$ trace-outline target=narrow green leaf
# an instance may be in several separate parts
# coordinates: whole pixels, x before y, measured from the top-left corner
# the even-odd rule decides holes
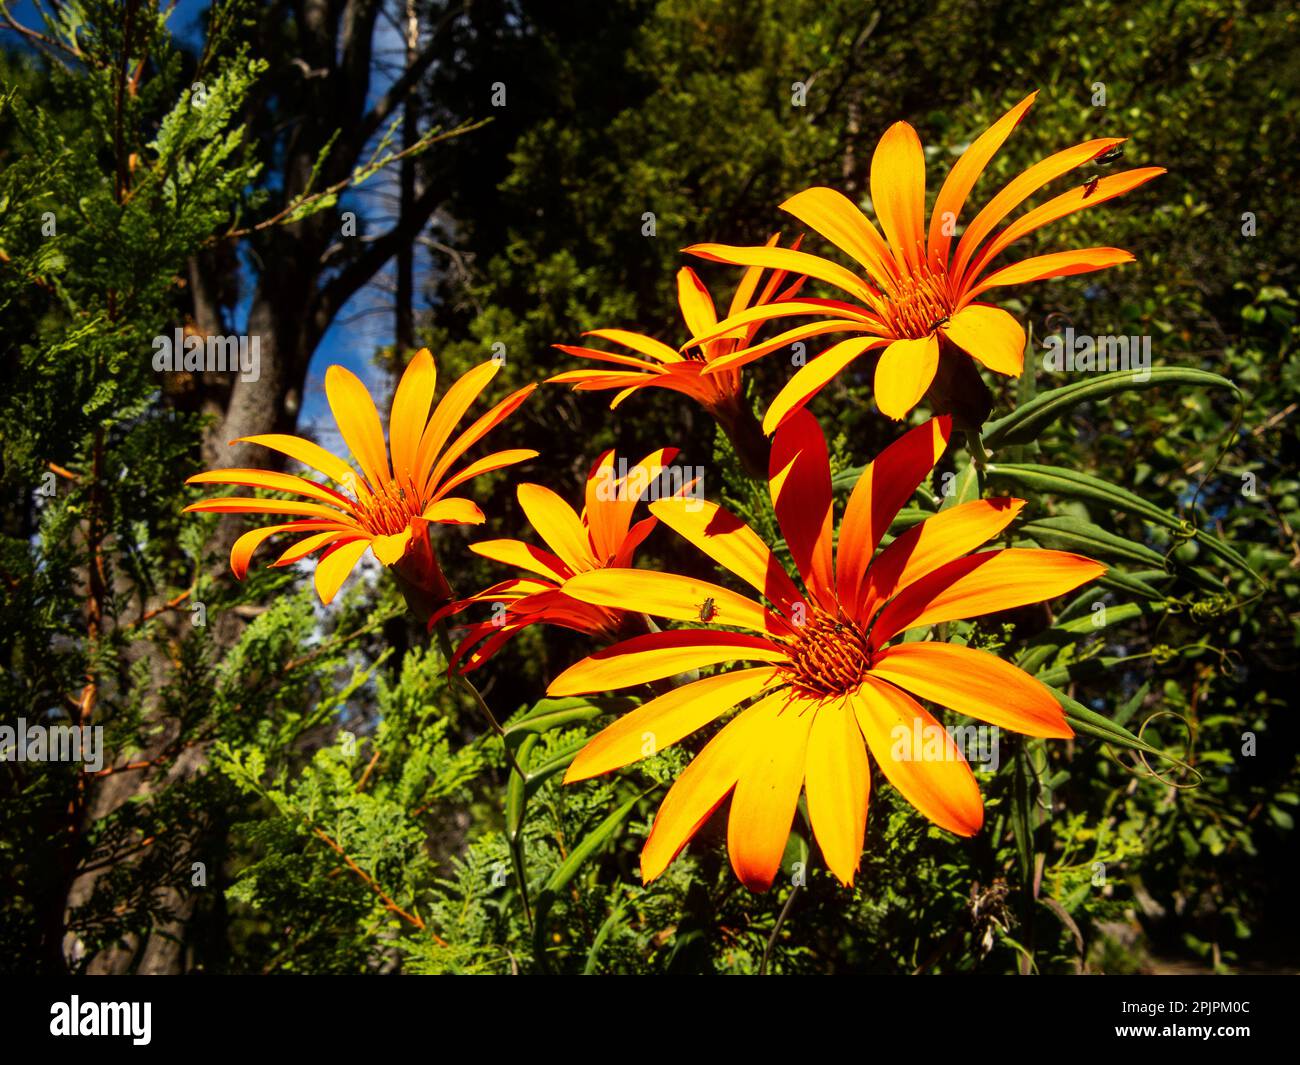
[[[1115,724],[1124,725],[1140,709],[1150,690],[1151,683],[1148,679],[1114,716]]]
[[[539,734],[553,729],[589,721],[606,714],[620,715],[629,711],[639,705],[638,700],[626,696],[594,697],[583,696],[540,700],[523,715],[505,726],[507,742],[518,745],[528,734]]]
[[[1082,403],[1100,401],[1121,392],[1143,390],[1164,385],[1185,385],[1228,389],[1240,396],[1239,390],[1231,381],[1219,375],[1191,367],[1153,367],[1147,370],[1124,370],[1103,374],[1041,393],[1009,414],[986,425],[983,435],[985,445],[989,448],[1033,442],[1047,428]]]
[[[523,905],[526,920],[532,921],[527,874],[526,848],[524,844],[523,827],[525,821],[527,796],[526,781],[518,773],[511,771],[507,787],[506,804],[506,835],[511,854],[511,861]],[[515,751],[515,761],[519,768],[525,772],[533,749],[540,737],[534,733],[526,736]]]
[[[565,889],[576,876],[586,861],[614,837],[638,802],[655,789],[651,788],[636,794],[617,808],[590,833],[581,840],[551,877],[537,898],[534,922],[534,947],[538,962],[545,965],[545,926],[546,918],[559,893]]]
[[[568,767],[582,748],[589,742],[584,738],[566,746],[554,754],[550,759],[527,771],[526,793],[530,798],[547,779]]]
[[[601,949],[622,918],[626,903],[625,899],[620,899],[600,927],[592,942],[583,971],[583,975],[596,975],[596,959]]]
[[[1033,831],[1031,801],[1029,790],[1028,752],[1023,742],[1015,752],[1012,797],[1012,828],[1020,865],[1021,883],[1029,884],[1032,875],[1034,863]]]
[[[1112,533],[1093,523],[1069,515],[1036,519],[1021,525],[1017,530],[1017,535],[1032,539],[1042,546],[1059,550],[1078,552],[1101,559],[1113,559],[1150,567],[1162,567],[1164,557],[1145,545]]]
[[[940,510],[945,510],[980,498],[980,484],[978,468],[974,462],[967,462],[966,466],[956,473],[955,480],[944,486],[940,486],[943,499]]]
[[[1041,669],[1034,674],[1037,679],[1052,687],[1088,680],[1106,674],[1112,670],[1123,666],[1125,660],[1116,656],[1098,656],[1069,662],[1049,669]]]
[[[1199,529],[1128,490],[1082,472],[1066,468],[1028,464],[992,463],[988,468],[989,478],[1007,481],[1041,492],[1094,502],[1114,511],[1124,511],[1166,528],[1188,535],[1222,560],[1245,571],[1257,580],[1264,583],[1241,555],[1217,537]]]
[[[1139,751],[1155,756],[1186,770],[1199,779],[1200,773],[1186,762],[1139,739],[1136,735],[1113,720],[1090,709],[1059,690],[1048,686],[1064,710],[1067,720],[1076,732],[1081,732],[1117,746]]]
[[[1149,582],[1153,575],[1152,571],[1145,571],[1141,574],[1129,573],[1117,570],[1109,570],[1097,580],[1103,589],[1147,599],[1160,599],[1162,595],[1161,591]],[[1167,578],[1169,575],[1161,571],[1157,576]]]
[[[1163,602],[1131,602],[1105,606],[1105,610],[1063,622],[1058,622],[1052,627],[1056,631],[1072,634],[1094,632],[1139,617],[1145,617],[1163,613],[1165,609]]]
[[[507,785],[506,806],[506,830],[508,838],[512,844],[519,838],[524,820],[526,803],[526,782],[519,774],[512,771]],[[528,734],[522,741],[515,752],[515,759],[520,768],[527,772],[527,766],[530,755],[539,738],[537,734]]]

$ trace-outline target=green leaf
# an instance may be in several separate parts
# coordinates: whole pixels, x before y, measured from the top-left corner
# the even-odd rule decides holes
[[[1065,711],[1066,719],[1075,731],[1090,735],[1111,744],[1153,755],[1186,770],[1200,780],[1201,773],[1184,761],[1147,743],[1113,720],[1090,709],[1059,690],[1049,685],[1049,689]]]
[[[1142,706],[1151,688],[1151,683],[1148,679],[1114,716],[1114,722],[1119,725],[1124,725]]]
[[[527,873],[527,861],[523,827],[525,819],[527,798],[527,781],[517,773],[512,771],[507,785],[506,808],[506,834],[511,856],[511,862],[518,885],[526,916],[530,915]],[[539,734],[533,733],[526,736],[515,752],[515,759],[520,769],[525,771],[533,748],[539,740]]]
[[[614,837],[638,802],[653,790],[652,788],[638,793],[618,807],[590,833],[577,844],[562,864],[552,875],[537,898],[534,921],[534,948],[539,964],[545,965],[545,926],[546,918],[559,893],[565,889],[576,876],[586,861]]]
[[[974,461],[968,463],[956,475],[955,480],[951,482],[953,490],[949,493],[947,485],[942,488],[944,496],[939,510],[946,510],[959,505],[974,501],[980,498],[981,490],[979,471]]]
[[[1099,401],[1121,392],[1143,390],[1167,384],[1225,388],[1240,396],[1240,392],[1232,382],[1219,375],[1191,367],[1153,367],[1146,371],[1128,370],[1103,374],[1042,393],[1009,414],[987,425],[983,433],[984,444],[989,448],[1033,442],[1049,426],[1081,403]]]
[[[992,463],[986,472],[990,478],[1007,481],[1041,492],[1080,499],[1099,504],[1111,510],[1128,512],[1150,522],[1181,533],[1201,544],[1222,560],[1248,573],[1262,584],[1262,580],[1239,553],[1217,537],[1197,528],[1130,491],[1093,476],[1072,469],[1032,464],[1004,464]]]
[[[1168,574],[1163,571],[1141,571],[1137,573],[1128,573],[1115,570],[1109,570],[1099,578],[1098,583],[1105,589],[1146,599],[1159,600],[1162,596],[1162,592],[1148,581],[1155,579],[1168,578]]]
[[[1011,821],[1020,867],[1021,882],[1028,884],[1032,875],[1034,864],[1032,801],[1029,791],[1029,774],[1027,766],[1028,752],[1022,744],[1015,752],[1013,783],[1011,802]]]
[[[526,789],[526,779],[512,771],[507,785],[506,808],[506,835],[513,845],[520,837],[524,820],[527,794]],[[515,751],[515,759],[520,768],[527,772],[526,766],[530,755],[539,738],[537,733],[526,735]]]
[[[505,726],[506,741],[514,747],[522,743],[527,735],[538,735],[552,729],[586,722],[607,714],[621,715],[640,705],[637,699],[623,696],[593,697],[582,697],[548,698],[540,700],[523,715]]]
[[[594,938],[583,971],[583,975],[596,975],[596,961],[601,948],[622,919],[626,903],[626,899],[620,899],[613,908],[609,915],[601,925]]]
[[[1099,656],[1072,661],[1047,669],[1040,669],[1033,675],[1045,684],[1053,687],[1087,680],[1123,666],[1125,661],[1121,656]],[[1027,671],[1031,671],[1036,663],[1028,662],[1021,665]]]
[[[587,743],[587,739],[583,738],[561,749],[545,762],[527,771],[526,793],[529,797],[534,794],[548,778],[568,767],[577,755]]]
[[[1073,634],[1080,634],[1099,631],[1104,628],[1139,617],[1146,617],[1161,613],[1166,609],[1162,601],[1134,602],[1106,605],[1104,612],[1094,613],[1090,610],[1087,616],[1079,617],[1054,624],[1051,631]]]
[[[1032,539],[1042,546],[1060,550],[1078,552],[1094,557],[1124,561],[1148,567],[1160,568],[1163,564],[1163,557],[1151,548],[1108,531],[1095,524],[1071,516],[1041,518],[1021,525],[1017,531],[1020,536]]]

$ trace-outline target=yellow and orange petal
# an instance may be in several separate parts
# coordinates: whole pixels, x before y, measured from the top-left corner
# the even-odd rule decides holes
[[[642,388],[663,388],[689,396],[715,416],[723,416],[742,400],[739,366],[725,363],[730,354],[748,346],[761,319],[750,324],[739,317],[752,308],[794,299],[803,283],[802,276],[791,281],[786,271],[776,266],[764,280],[765,270],[759,266],[746,271],[735,291],[728,312],[731,323],[726,331],[716,332],[718,317],[715,302],[696,272],[686,266],[677,273],[678,306],[689,337],[708,331],[716,334],[686,356],[654,338],[626,330],[608,329],[593,330],[584,335],[615,343],[635,353],[631,355],[572,345],[554,345],[560,352],[621,369],[581,369],[562,372],[549,378],[548,383],[570,384],[576,391],[617,390],[611,409]],[[806,331],[809,336],[831,331],[832,326],[817,325]],[[778,248],[779,234],[772,236],[764,247],[776,251],[791,251]]]
[[[972,772],[946,730],[918,701],[923,699],[1000,727],[1039,737],[1068,738],[1073,734],[1057,699],[1044,684],[991,653],[948,643],[894,641],[906,629],[977,616],[1055,597],[1097,577],[1105,568],[1084,557],[1056,551],[1008,549],[969,553],[1004,531],[1025,504],[1013,499],[977,500],[939,513],[904,532],[877,555],[875,551],[896,515],[942,456],[952,427],[948,418],[935,419],[906,433],[865,468],[847,503],[836,550],[833,545],[829,462],[822,432],[807,411],[796,411],[775,433],[769,486],[779,525],[806,592],[802,593],[753,530],[717,505],[694,510],[679,499],[652,503],[652,513],[762,595],[768,605],[707,581],[654,571],[604,569],[576,575],[565,583],[566,594],[595,605],[620,605],[671,620],[706,622],[708,627],[670,630],[616,643],[569,668],[548,688],[551,695],[571,695],[626,688],[714,665],[751,663],[666,692],[607,727],[578,755],[565,780],[576,781],[621,768],[734,711],[734,715],[680,776],[661,807],[642,855],[643,878],[660,874],[710,815],[729,797],[728,850],[736,876],[751,890],[766,890],[776,877],[799,794],[807,795],[809,821],[828,867],[842,883],[851,884],[858,867],[869,799],[871,759],[905,798],[936,825],[963,837],[979,831],[983,820],[982,800]],[[899,736],[921,738],[922,752],[899,747]]]
[[[751,308],[697,331],[690,344],[705,347],[719,337],[778,318],[811,316],[835,320],[828,332],[864,334],[878,343],[845,347],[843,341],[809,362],[778,398],[763,423],[769,433],[859,355],[883,345],[873,384],[878,407],[888,418],[901,419],[918,404],[933,382],[939,363],[941,338],[995,373],[1018,377],[1023,368],[1024,332],[1012,316],[998,308],[973,302],[990,289],[1099,270],[1132,261],[1131,254],[1115,248],[1092,248],[1036,256],[989,273],[991,265],[1013,244],[1053,221],[1124,194],[1165,172],[1159,167],[1140,168],[1086,182],[1038,206],[995,233],[1011,212],[1049,183],[1118,146],[1123,138],[1097,138],[1050,155],[1013,178],[970,220],[953,248],[957,226],[973,185],[1034,101],[1033,93],[1003,115],[962,154],[942,184],[926,227],[924,152],[916,132],[905,122],[894,123],[883,135],[870,162],[870,192],[880,230],[847,198],[830,188],[808,188],[780,206],[857,262],[861,274],[818,256],[788,249],[700,244],[684,250],[701,258],[745,267],[793,270],[832,286],[859,305],[856,320],[841,299],[817,307],[809,300]],[[705,374],[760,357],[788,343],[793,329],[773,343],[741,346]]]
[[[281,556],[277,564],[289,564],[324,549],[317,563],[316,588],[323,602],[329,603],[367,549],[385,566],[400,566],[412,555],[429,553],[421,544],[430,523],[478,524],[485,518],[474,501],[450,494],[454,489],[481,475],[537,456],[530,448],[493,453],[452,472],[452,466],[465,452],[518,407],[536,387],[527,385],[497,404],[462,433],[451,438],[458,423],[497,372],[499,365],[491,361],[471,370],[454,383],[435,408],[436,364],[426,348],[414,356],[397,385],[390,410],[388,442],[375,403],[361,379],[342,366],[331,366],[325,376],[326,398],[340,433],[357,467],[309,440],[285,434],[258,435],[231,442],[264,445],[328,477],[338,488],[289,474],[255,469],[213,470],[193,476],[188,483],[236,485],[290,493],[304,498],[290,501],[229,496],[203,500],[184,508],[193,512],[274,513],[300,516],[310,521],[268,526],[240,536],[231,554],[232,573],[243,580],[253,551],[275,533],[301,528],[315,533]]]
[[[516,495],[526,516],[546,548],[512,540],[499,540],[470,545],[477,554],[537,575],[530,589],[513,589],[504,597],[502,584],[446,606],[430,617],[431,626],[478,603],[495,603],[509,597],[508,616],[469,626],[450,665],[464,660],[466,672],[483,664],[514,634],[533,624],[548,624],[573,629],[598,638],[614,640],[630,629],[625,602],[602,604],[580,601],[565,594],[564,584],[577,575],[608,568],[622,570],[631,565],[635,551],[658,522],[653,516],[633,524],[631,519],[641,497],[678,453],[670,448],[654,451],[632,465],[620,462],[612,449],[599,456],[588,473],[581,513],[548,488],[527,482],[518,486]]]

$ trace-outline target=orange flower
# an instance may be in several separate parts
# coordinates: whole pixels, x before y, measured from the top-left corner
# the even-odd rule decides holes
[[[606,567],[630,567],[634,553],[658,522],[650,516],[632,525],[632,514],[640,497],[678,453],[672,448],[651,453],[632,468],[621,471],[613,450],[600,455],[587,477],[584,507],[580,515],[558,495],[541,485],[521,483],[516,490],[525,516],[549,550],[513,539],[491,540],[470,545],[470,550],[484,557],[527,571],[532,577],[500,582],[473,596],[447,605],[431,618],[431,625],[476,603],[508,605],[504,615],[470,626],[448,666],[453,669],[464,659],[463,674],[478,668],[515,634],[528,626],[542,623],[560,626],[610,641],[627,634],[629,618],[625,611],[577,601],[560,590],[565,581],[578,574]]]
[[[475,502],[449,493],[477,476],[537,456],[533,449],[514,449],[491,453],[452,472],[451,468],[467,450],[515,410],[536,387],[532,384],[505,398],[448,444],[454,428],[500,367],[494,360],[473,368],[454,383],[429,417],[436,386],[436,366],[427,348],[411,359],[395,391],[390,414],[388,448],[375,404],[362,381],[342,366],[330,366],[325,377],[326,396],[342,437],[360,468],[359,475],[348,462],[305,438],[281,434],[256,435],[231,442],[260,444],[284,454],[323,474],[350,495],[316,481],[289,474],[255,469],[219,469],[192,476],[187,483],[238,485],[296,494],[301,501],[224,496],[186,506],[185,511],[287,514],[303,519],[264,527],[246,533],[232,545],[231,570],[242,581],[253,553],[267,539],[280,532],[309,533],[281,555],[273,565],[288,565],[325,548],[315,569],[315,587],[323,603],[328,604],[368,548],[384,566],[396,567],[398,576],[444,602],[450,594],[429,542],[429,524],[480,524],[485,518]]]
[[[713,298],[693,270],[683,267],[677,274],[679,307],[689,335],[710,334],[710,338],[685,354],[650,336],[618,329],[599,329],[583,334],[616,343],[636,355],[609,352],[587,347],[553,345],[568,354],[617,366],[623,369],[583,369],[564,372],[548,379],[548,383],[570,383],[576,391],[619,390],[609,406],[613,409],[641,388],[664,388],[684,394],[699,402],[735,443],[743,461],[763,467],[765,460],[746,437],[744,421],[755,421],[743,393],[741,370],[736,366],[717,368],[731,353],[747,348],[762,319],[727,330],[720,330]],[[731,317],[793,299],[806,279],[801,276],[787,285],[789,274],[783,269],[774,270],[763,285],[763,269],[755,266],[745,272],[731,300],[728,313]],[[798,239],[790,249],[778,249],[779,234],[774,234],[764,248],[778,253],[797,254]],[[834,332],[833,324],[822,325],[820,332]]]
[[[770,606],[721,586],[675,574],[612,568],[580,574],[563,586],[573,598],[696,623],[695,627],[639,636],[593,654],[564,672],[548,689],[555,697],[622,688],[721,663],[758,663],[698,680],[649,701],[600,732],[578,755],[564,779],[581,781],[644,758],[647,734],[661,750],[749,700],[681,774],[658,811],[640,860],[644,880],[657,877],[729,794],[728,847],[734,871],[749,889],[766,890],[776,875],[802,789],[814,833],[831,872],[851,885],[862,850],[869,794],[868,750],[890,783],[934,824],[969,837],[982,826],[982,801],[974,776],[951,739],[916,699],[928,699],[963,714],[1031,736],[1067,738],[1073,734],[1056,699],[1042,683],[991,653],[947,642],[890,642],[907,630],[1013,608],[1060,595],[1105,572],[1102,565],[1078,555],[1046,550],[1006,549],[965,554],[1005,530],[1024,504],[1015,498],[980,500],[953,507],[911,527],[871,560],[884,532],[947,446],[952,420],[939,417],[909,432],[866,467],[848,501],[833,550],[831,482],[825,440],[813,416],[800,410],[775,435],[768,485],[779,525],[807,592],[803,594],[757,534],[725,510],[709,504],[692,512],[675,499],[651,503],[651,512],[765,597]],[[898,738],[926,735],[925,752],[900,750]]]
[[[988,272],[999,255],[1015,242],[1047,224],[1120,195],[1165,172],[1163,168],[1139,168],[1091,180],[1031,210],[992,236],[994,230],[1015,208],[1049,182],[1122,144],[1123,138],[1107,137],[1090,140],[1041,160],[1010,181],[969,222],[953,250],[953,234],[974,183],[1033,102],[1036,92],[1021,101],[971,144],[950,171],[934,203],[927,232],[925,222],[925,161],[921,142],[911,125],[899,121],[884,133],[873,156],[870,175],[871,197],[884,237],[847,197],[827,187],[808,188],[780,205],[859,263],[865,277],[821,257],[788,249],[700,244],[684,250],[703,258],[753,268],[761,266],[796,271],[825,282],[851,297],[852,302],[821,300],[769,305],[733,314],[715,328],[697,331],[693,343],[707,343],[718,336],[780,317],[805,316],[836,320],[834,332],[861,334],[836,343],[797,372],[772,403],[763,422],[768,433],[857,357],[883,347],[875,375],[875,397],[882,414],[901,420],[931,388],[940,369],[941,348],[967,354],[992,371],[1013,377],[1022,374],[1025,331],[1007,311],[975,299],[992,289],[1059,276],[1085,273],[1134,260],[1129,252],[1106,246],[1041,255]],[[741,348],[710,364],[705,374],[727,373],[778,348],[830,331],[826,321],[794,328],[758,345]]]

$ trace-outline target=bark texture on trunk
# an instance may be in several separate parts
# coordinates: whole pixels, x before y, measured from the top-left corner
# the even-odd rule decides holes
[[[214,425],[200,446],[202,467],[281,466],[277,452],[229,441],[263,433],[294,433],[313,354],[344,306],[396,255],[405,263],[407,320],[397,322],[405,344],[413,343],[411,249],[442,199],[433,187],[417,193],[415,161],[404,159],[399,216],[380,234],[345,233],[341,208],[250,233],[246,239],[256,279],[243,334],[259,338],[260,360],[258,380],[198,375],[165,401],[214,416]],[[293,41],[291,56],[276,55],[245,111],[252,136],[262,135],[267,169],[282,201],[268,215],[300,196],[346,180],[368,159],[376,135],[402,107],[405,145],[419,141],[418,87],[436,55],[431,44],[419,50],[420,26],[408,24],[408,63],[376,99],[371,91],[375,70],[373,50],[381,0],[311,0],[265,6],[255,39]],[[170,879],[155,898],[165,916],[147,933],[100,953],[90,968],[97,972],[179,973],[195,966],[192,931],[200,891],[221,892],[221,873],[211,862],[225,851],[222,824],[195,824],[179,844]],[[207,747],[201,743],[175,751],[177,723],[156,705],[157,740],[135,760],[162,759],[157,769],[114,773],[97,780],[84,810],[90,823],[168,784],[206,771]],[[241,331],[230,319],[241,277],[233,246],[193,256],[185,280],[189,301],[187,328],[207,337]],[[84,947],[69,926],[72,909],[87,902],[112,863],[91,870],[75,856],[63,905],[62,959],[70,967]],[[214,573],[226,580],[227,558],[235,539],[248,528],[246,516],[224,515],[209,546]],[[234,645],[247,621],[232,611],[208,619],[207,634],[219,650]],[[207,864],[207,888],[194,890],[190,884],[191,859]],[[149,667],[157,687],[172,666],[161,657]],[[168,622],[176,626],[189,625],[189,614],[180,610]],[[312,173],[325,147],[330,149],[313,185]],[[458,16],[462,8],[448,7],[442,21]],[[119,862],[138,860],[138,855],[123,854]]]

